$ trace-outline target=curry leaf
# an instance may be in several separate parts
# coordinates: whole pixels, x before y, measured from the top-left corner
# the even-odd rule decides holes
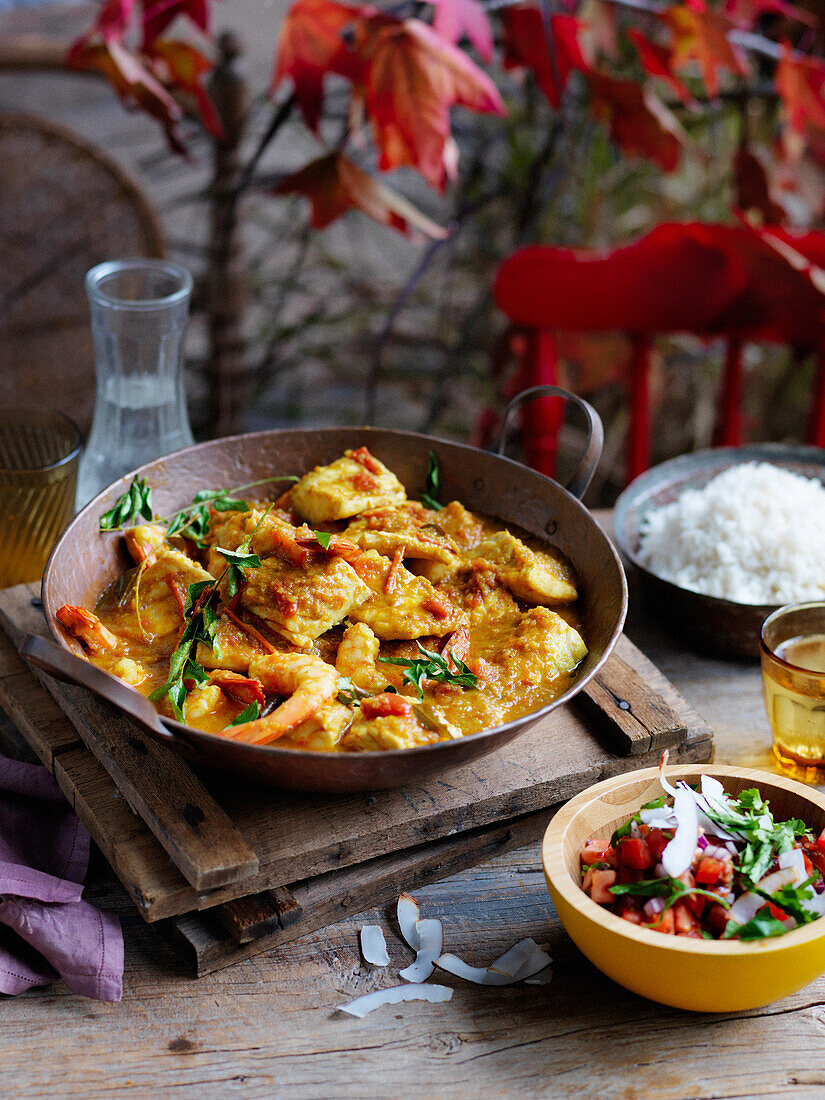
[[[254,701],[245,708],[229,723],[229,727],[238,726],[254,720],[258,718],[260,713],[260,708],[258,702]]]
[[[397,665],[405,668],[403,683],[411,683],[418,692],[419,701],[423,701],[424,681],[431,680],[460,686],[465,689],[477,687],[478,677],[450,650],[450,657],[457,671],[453,673],[443,655],[426,649],[419,641],[418,648],[422,656],[418,658],[399,658],[379,657],[377,662]]]
[[[150,522],[154,517],[151,501],[151,489],[144,479],[135,477],[128,490],[118,498],[112,508],[99,517],[99,530],[116,530],[133,525],[142,518]]]
[[[438,459],[434,452],[430,451],[429,456],[429,460],[428,471],[425,483],[425,490],[421,495],[419,499],[425,506],[431,510],[441,510],[443,506],[438,499],[440,483],[440,468]]]

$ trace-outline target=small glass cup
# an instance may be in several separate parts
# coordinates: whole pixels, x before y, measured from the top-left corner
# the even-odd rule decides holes
[[[40,580],[52,547],[73,515],[81,441],[79,428],[60,412],[27,408],[0,408],[0,588]]]
[[[825,783],[825,601],[785,606],[772,613],[763,623],[760,644],[764,700],[774,739],[773,752],[782,770],[806,782]]]

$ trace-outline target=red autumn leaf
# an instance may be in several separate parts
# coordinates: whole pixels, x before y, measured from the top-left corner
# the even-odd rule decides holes
[[[636,46],[641,64],[647,74],[664,80],[675,94],[687,105],[694,101],[686,86],[673,74],[673,54],[670,48],[653,42],[641,32],[635,29],[629,29],[626,33],[629,40]]]
[[[314,228],[323,229],[349,210],[358,209],[376,221],[406,234],[415,229],[434,239],[444,239],[449,232],[431,221],[404,198],[375,180],[341,153],[334,152],[317,159],[284,180],[275,189],[275,194],[296,193],[304,195],[311,203],[312,213],[311,222]]]
[[[355,52],[364,62],[363,85],[359,88],[371,123],[374,139],[380,152],[379,169],[388,171],[407,164],[418,169],[432,186],[443,189],[453,159],[450,133],[449,110],[454,104],[482,112],[504,114],[505,110],[500,94],[490,79],[464,52],[444,40],[427,25],[415,19],[401,21],[379,14],[365,22],[363,40],[356,35]]]
[[[577,37],[581,50],[590,67],[594,67],[603,58],[614,62],[619,60],[619,34],[617,5],[609,0],[582,0],[578,13],[579,26]]]
[[[213,63],[187,42],[174,40],[155,40],[146,50],[154,65],[155,71],[165,85],[174,87],[194,97],[204,127],[211,134],[220,139],[225,137],[223,126],[214,106],[202,82],[202,78],[213,69]]]
[[[820,131],[825,131],[825,62],[819,59],[792,53],[787,44],[783,44],[775,76],[775,85],[782,102],[787,126],[786,143],[792,156],[798,160],[806,143],[806,132],[809,126]]]
[[[673,171],[678,165],[685,138],[684,132],[673,115],[649,89],[633,81],[620,80],[602,73],[595,73],[590,76],[592,108],[595,116],[608,125],[611,138],[626,155],[643,157],[656,163],[666,172]]]
[[[551,18],[552,37],[555,48],[555,72],[553,65],[541,12],[537,7],[519,6],[505,8],[502,13],[503,31],[503,64],[506,69],[525,67],[531,70],[537,84],[553,107],[558,108],[571,70],[590,71],[590,66],[583,55],[577,37],[580,27],[579,21],[571,15],[556,15]]]
[[[678,70],[695,62],[699,67],[707,93],[712,98],[719,94],[719,71],[723,69],[743,77],[750,76],[750,69],[743,55],[730,41],[729,34],[735,26],[728,17],[721,13],[708,9],[702,0],[694,0],[691,6],[675,5],[663,11],[662,18],[673,32],[672,52],[674,69]]]
[[[817,26],[817,17],[812,13],[785,0],[726,0],[725,11],[729,18],[739,27],[750,30],[762,14],[773,14],[798,21],[812,27]]]
[[[91,29],[84,38],[87,42],[99,34],[106,42],[114,39],[118,40],[122,38],[128,27],[134,10],[135,0],[106,0],[101,9]]]
[[[209,0],[144,0],[143,19],[143,44],[144,48],[154,42],[178,16],[186,16],[205,34],[209,34]]]
[[[778,224],[785,219],[785,211],[771,199],[767,173],[761,161],[748,149],[740,148],[735,155],[733,163],[733,170],[735,189],[735,207],[744,213],[757,212],[765,225]]]
[[[483,60],[488,63],[493,59],[493,38],[491,26],[485,9],[479,0],[430,0],[435,6],[433,28],[440,36],[452,44],[458,44],[465,35]]]
[[[286,77],[292,78],[299,107],[306,123],[312,131],[317,131],[322,111],[324,79],[327,73],[335,73],[356,81],[361,74],[358,59],[344,39],[345,32],[352,31],[374,13],[374,9],[353,7],[330,0],[297,0],[290,9],[281,29],[277,46],[276,63],[270,88],[273,92]]]
[[[177,153],[185,154],[186,149],[179,131],[179,124],[182,113],[181,109],[169,93],[138,59],[117,41],[92,45],[82,40],[72,46],[67,58],[70,67],[82,70],[95,70],[105,74],[122,101],[136,105],[160,122],[164,129],[170,148]]]

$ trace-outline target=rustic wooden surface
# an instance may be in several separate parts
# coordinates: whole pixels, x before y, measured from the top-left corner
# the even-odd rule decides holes
[[[190,767],[103,700],[37,672],[38,678],[68,714],[81,737],[67,743],[62,730],[57,731],[58,746],[42,746],[46,735],[28,717],[30,693],[16,673],[10,682],[0,676],[0,701],[13,710],[23,732],[43,761],[49,761],[59,783],[118,874],[145,919],[152,921],[210,907],[225,901],[371,861],[391,851],[401,851],[532,812],[564,800],[599,779],[659,759],[651,744],[657,716],[665,713],[665,726],[682,723],[682,742],[674,748],[674,759],[707,760],[711,750],[711,731],[638,650],[623,637],[616,678],[606,677],[620,695],[628,694],[644,728],[649,756],[618,757],[577,707],[562,707],[492,756],[432,778],[417,787],[352,796],[293,795],[202,772],[202,785]],[[23,632],[48,633],[42,613],[35,605],[32,585],[0,590],[0,622],[18,642]],[[208,890],[204,875],[232,868],[245,847],[261,863],[255,873]],[[623,719],[615,696],[606,694],[605,710]],[[475,842],[467,842],[464,866],[477,862]],[[129,805],[147,820],[152,836],[128,810]],[[231,859],[221,859],[220,837],[225,837]],[[192,868],[199,870],[202,886],[192,882]],[[454,868],[460,866],[454,844],[450,846]],[[362,904],[379,899],[361,891]],[[666,695],[653,714],[657,691]],[[193,822],[189,810],[206,807]],[[27,697],[22,706],[14,694],[20,690]],[[117,798],[109,774],[124,798]],[[0,636],[0,651],[11,644]]]
[[[337,1014],[334,1006],[394,979],[394,970],[412,960],[383,908],[353,915],[335,926],[194,982],[174,972],[174,961],[135,912],[125,893],[99,865],[87,896],[121,915],[126,941],[125,997],[120,1005],[101,1005],[66,993],[60,986],[1,1001],[0,1060],[5,1095],[99,1097],[130,1089],[135,1096],[248,1097],[496,1097],[575,1096],[651,1100],[696,1097],[821,1097],[825,1089],[825,977],[768,1008],[720,1016],[696,1015],[654,1005],[614,985],[585,961],[563,932],[543,884],[536,843],[416,891],[424,913],[444,920],[447,947],[475,962],[488,960],[525,934],[550,945],[555,974],[551,985],[486,990],[446,977],[456,994],[444,1005],[410,1004],[380,1010],[361,1021]],[[683,650],[634,606],[628,632],[717,731],[716,761],[773,769],[757,665],[706,660]],[[389,972],[371,971],[359,959],[358,928],[369,921],[384,925],[391,961]]]

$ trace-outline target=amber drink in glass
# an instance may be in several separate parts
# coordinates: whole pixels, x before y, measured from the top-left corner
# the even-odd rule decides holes
[[[0,587],[40,580],[52,546],[73,515],[81,440],[79,431],[75,424],[61,413],[27,408],[0,408]]]
[[[762,628],[760,645],[764,700],[774,739],[773,752],[783,769],[810,782],[825,782],[825,602],[810,602],[780,608],[766,619]]]

